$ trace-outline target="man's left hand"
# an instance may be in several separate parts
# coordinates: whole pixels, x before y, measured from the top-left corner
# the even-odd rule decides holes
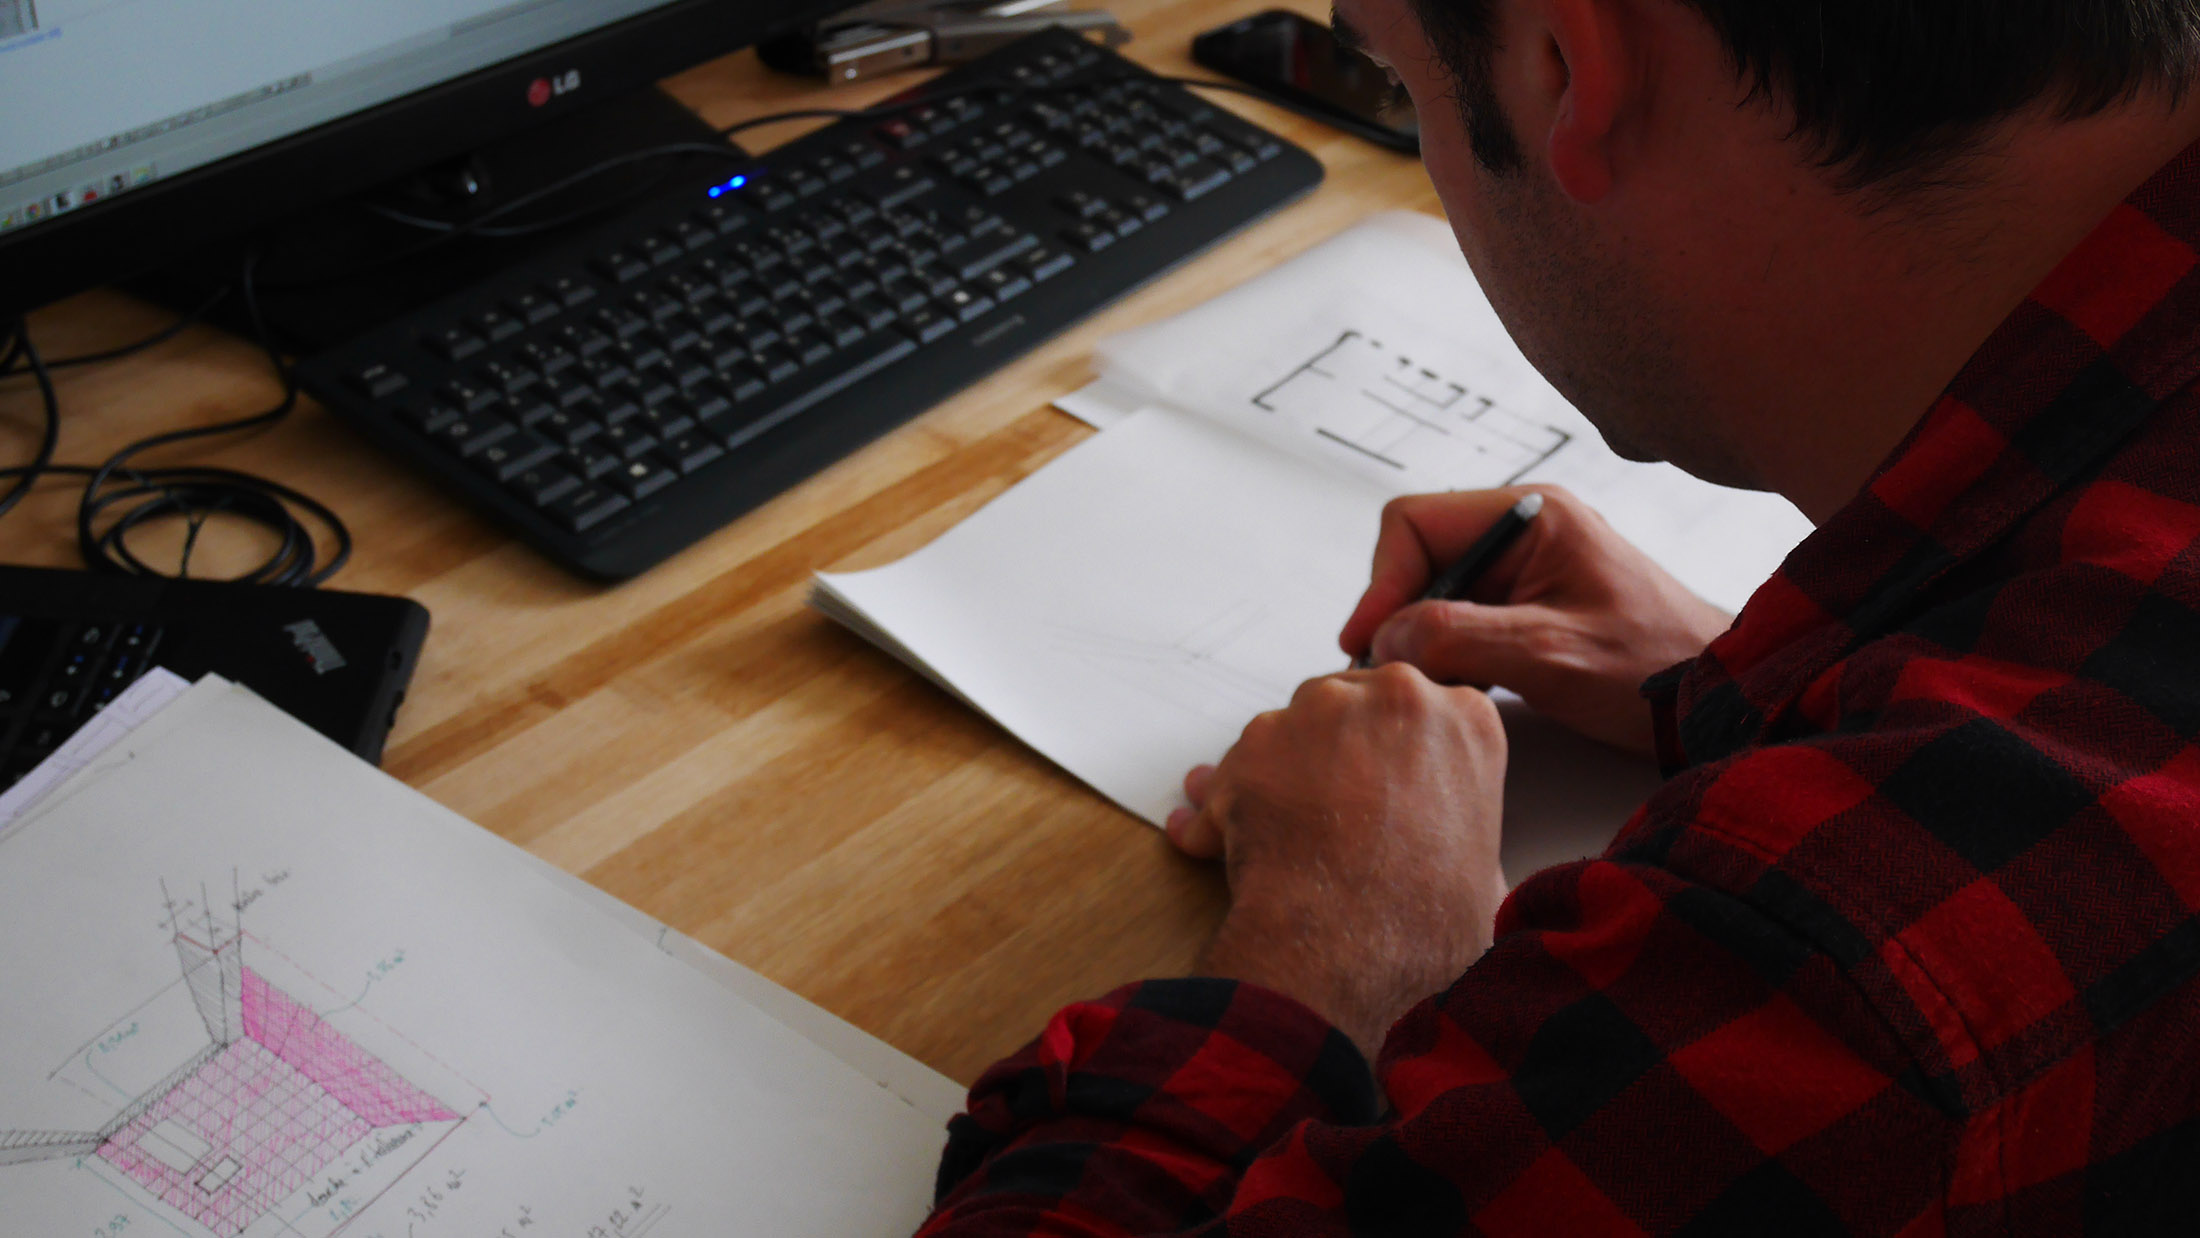
[[[1479,690],[1439,686],[1408,665],[1396,664],[1308,681],[1286,709],[1258,716],[1218,766],[1195,768],[1185,782],[1193,808],[1171,814],[1167,834],[1192,856],[1225,859],[1234,906],[1199,964],[1199,972],[1254,982],[1301,1001],[1340,1027],[1373,1059],[1391,1024],[1419,1001],[1449,984],[1489,947],[1495,911],[1507,891],[1497,860],[1506,741],[1495,705]]]

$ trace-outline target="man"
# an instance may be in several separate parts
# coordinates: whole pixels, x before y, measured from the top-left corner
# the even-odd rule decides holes
[[[1730,626],[1560,494],[1475,603],[1407,605],[1425,580],[1513,501],[1509,493],[1410,498],[1387,511],[1369,590],[1342,636],[1382,665],[1306,684],[1286,710],[1257,719],[1218,768],[1195,770],[1169,836],[1192,855],[1225,858],[1234,904],[1193,979],[1149,982],[1061,1012],[1035,1043],[985,1076],[953,1130],[930,1234],[2141,1233],[2200,1221],[2200,401],[2199,2],[2157,0],[1338,0],[1337,21],[1398,75],[1421,113],[1427,163],[1466,254],[1525,352],[1622,452],[1791,497],[1819,528]],[[1507,895],[1496,862],[1504,736],[1479,685],[1502,684],[1592,737],[1659,755],[1672,775],[1599,860],[1547,870]]]

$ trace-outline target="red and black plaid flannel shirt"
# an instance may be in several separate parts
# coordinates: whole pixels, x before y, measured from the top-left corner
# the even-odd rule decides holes
[[[2200,1232],[2200,475],[2200,146],[2131,197],[2001,326],[1864,492],[1805,542],[1704,655],[1648,684],[1672,775],[1600,859],[1550,869],[1521,885],[1503,907],[1489,954],[1393,1028],[1374,1079],[1345,1038],[1294,1001],[1213,978],[1149,982],[1062,1011],[1031,1046],[988,1072],[953,1128],[929,1235],[1124,1234],[2080,1233]]]

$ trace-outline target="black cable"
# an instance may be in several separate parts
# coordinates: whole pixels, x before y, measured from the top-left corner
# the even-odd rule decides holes
[[[173,339],[205,318],[234,289],[229,284],[214,290],[204,302],[182,313],[170,324],[151,334],[127,344],[67,358],[46,360],[45,366],[50,371],[100,364],[140,353]],[[5,353],[0,353],[0,379],[29,372],[19,343]],[[27,339],[26,331],[17,340]]]
[[[255,256],[247,258],[240,283],[248,319],[281,384],[282,398],[268,410],[225,422],[152,436],[127,445],[96,466],[53,463],[58,436],[59,402],[48,370],[22,321],[15,322],[6,355],[26,358],[37,381],[46,425],[41,448],[29,464],[0,469],[0,479],[15,479],[0,503],[2,516],[44,476],[62,475],[86,477],[76,519],[79,552],[91,569],[146,575],[164,574],[141,558],[128,543],[132,532],[164,519],[183,519],[187,527],[176,574],[186,576],[206,522],[219,514],[241,518],[274,532],[279,545],[260,565],[237,579],[258,583],[311,587],[328,580],[348,561],[354,545],[347,527],[328,506],[286,485],[235,470],[210,466],[132,467],[130,462],[144,452],[187,440],[263,429],[287,417],[299,401],[295,377],[272,342],[259,304]],[[296,507],[328,529],[336,547],[326,564],[318,563],[318,548],[312,528],[292,508]]]
[[[18,354],[26,361],[37,385],[41,402],[43,423],[39,444],[29,465],[7,472],[17,474],[17,480],[0,498],[0,517],[13,509],[36,484],[40,476],[51,468],[58,443],[59,429],[59,402],[50,371],[31,338],[26,318],[17,318],[13,324],[12,337],[7,356],[11,363]]]

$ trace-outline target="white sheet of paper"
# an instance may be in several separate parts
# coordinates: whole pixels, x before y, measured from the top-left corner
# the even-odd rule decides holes
[[[388,779],[247,692],[212,681],[194,688],[33,811],[0,848],[0,992],[0,1131],[50,1135],[44,1148],[0,1132],[0,1192],[25,1232],[81,1232],[125,1215],[149,1232],[244,1234],[248,1237],[492,1233],[514,1226],[555,1233],[825,1235],[907,1233],[923,1216],[943,1131],[929,1115],[551,880],[520,852]]]
[[[1218,757],[1255,713],[1280,705],[1304,678],[1343,666],[1334,635],[1354,600],[1381,493],[1241,441],[1234,433],[1173,411],[1150,408],[1065,454],[918,553],[874,572],[821,577],[821,586],[890,630],[906,651],[978,709],[1136,815],[1158,824],[1178,801],[1175,781],[1192,762]]]
[[[17,819],[94,759],[186,691],[190,683],[157,665],[140,677],[44,760],[0,794],[0,839],[4,839]]]

